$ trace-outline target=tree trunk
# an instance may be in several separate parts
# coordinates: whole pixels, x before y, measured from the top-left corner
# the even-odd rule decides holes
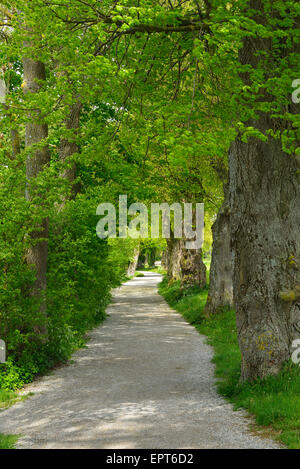
[[[233,263],[231,247],[230,228],[230,220],[229,197],[228,189],[226,187],[224,190],[225,197],[224,202],[218,213],[217,218],[212,228],[213,236],[213,242],[209,289],[206,306],[204,312],[208,315],[217,313],[227,308],[233,308]]]
[[[288,155],[280,150],[280,143],[271,139],[266,143],[252,139],[247,143],[235,142],[230,153],[231,217],[231,225],[234,255],[234,299],[237,311],[237,325],[242,358],[242,380],[249,380],[279,372],[283,362],[291,358],[291,342],[300,334],[300,305],[297,293],[300,284],[299,271],[300,262],[299,253],[299,211],[300,201],[298,188],[296,158]],[[290,293],[284,294],[285,290]]]
[[[172,237],[167,240],[167,270],[169,278],[175,280],[181,280],[183,285],[188,286],[197,285],[202,288],[206,285],[206,267],[203,262],[201,249],[196,250],[194,249],[186,249],[185,245],[186,239],[176,239]]]
[[[167,273],[168,271],[168,248],[165,248],[167,249],[163,251],[161,261],[161,266]]]
[[[129,265],[127,272],[127,276],[130,277],[134,276],[135,273],[137,268],[139,258],[140,250],[140,246],[136,246],[134,250],[133,257]]]
[[[45,218],[30,236],[32,240],[32,246],[27,253],[27,263],[33,267],[36,273],[36,279],[31,294],[41,301],[40,310],[46,316],[46,304],[43,295],[45,293],[47,284],[46,280],[48,249],[48,243],[46,240],[38,241],[39,239],[48,237],[48,219]],[[34,180],[38,175],[50,161],[50,154],[47,144],[29,154],[26,163],[26,169],[27,185],[26,196],[28,200],[32,200],[32,195],[30,180]],[[38,93],[41,87],[41,83],[46,80],[45,67],[43,63],[27,58],[23,58],[24,74],[24,93]],[[30,149],[31,145],[38,144],[48,137],[48,126],[40,121],[41,116],[38,110],[35,114],[31,114],[26,125],[25,147]],[[36,329],[38,333],[46,334],[47,330],[46,326],[38,326]]]
[[[238,139],[232,146],[229,157],[230,181],[230,206],[232,246],[234,253],[234,301],[237,312],[237,323],[239,342],[242,355],[241,380],[251,380],[277,373],[285,361],[291,358],[291,342],[300,336],[300,314],[299,291],[300,280],[299,233],[299,213],[300,199],[298,178],[299,166],[296,155],[289,155],[281,150],[281,140],[276,140],[269,136],[266,142],[253,137],[246,143]],[[271,38],[247,37],[240,52],[240,63],[250,65],[255,69],[263,58],[256,52],[263,49],[268,56],[272,57],[272,42]],[[266,136],[269,129],[285,131],[286,123],[272,118],[266,113],[260,112],[258,120],[246,122],[246,126],[252,126],[258,129]],[[264,3],[260,0],[250,0],[250,7],[260,11],[253,19],[263,24],[267,19],[264,13]],[[246,85],[252,86],[250,75],[246,72],[242,77]],[[263,95],[263,99],[272,100],[271,96]],[[297,112],[290,103],[290,112]]]
[[[256,138],[250,138],[247,143],[237,140],[232,146],[229,159],[230,181],[231,236],[234,253],[234,300],[237,311],[237,322],[239,341],[242,354],[241,380],[250,380],[278,372],[284,362],[291,357],[291,344],[294,338],[299,337],[300,325],[300,309],[298,293],[299,283],[299,203],[300,205],[296,155],[288,155],[281,150],[281,142],[269,136],[267,141],[262,141]],[[256,68],[260,60],[256,50],[263,49],[272,56],[272,43],[270,39],[254,38],[246,38],[240,53],[240,62]],[[266,136],[269,129],[284,131],[285,124],[277,120],[272,120],[268,114],[261,112],[258,121],[249,121],[246,125],[256,127]],[[251,0],[251,7],[263,10],[261,0]],[[251,86],[250,76],[245,73],[243,77],[245,84]],[[261,14],[255,18],[258,23],[266,21]]]
[[[59,153],[60,155],[60,160],[68,164],[69,162],[69,167],[65,168],[61,175],[65,179],[70,183],[72,192],[70,197],[74,198],[80,189],[79,184],[74,184],[76,177],[76,165],[74,162],[70,161],[70,157],[79,151],[79,147],[76,141],[79,126],[80,118],[80,114],[82,106],[81,102],[78,102],[70,106],[70,113],[65,123],[66,129],[74,131],[73,138],[69,139],[65,138],[61,140]]]
[[[180,240],[175,239],[171,236],[167,241],[167,269],[168,277],[171,279],[175,280],[179,280],[180,278],[180,248],[181,250]]]
[[[180,274],[183,286],[198,286],[203,289],[206,285],[206,267],[202,259],[202,249],[187,249],[183,246],[181,250],[180,266],[181,270]],[[186,242],[182,241],[183,245]]]

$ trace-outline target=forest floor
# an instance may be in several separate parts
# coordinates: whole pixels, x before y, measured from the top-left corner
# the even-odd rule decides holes
[[[144,272],[144,277],[136,277],[114,291],[113,302],[108,309],[108,320],[89,334],[90,338],[87,347],[76,352],[69,364],[56,369],[27,387],[24,392],[34,394],[0,413],[0,434],[23,435],[16,444],[17,448],[43,449],[62,448],[135,449],[149,448],[153,449],[218,448],[277,448],[277,444],[270,440],[261,438],[251,433],[249,419],[244,411],[234,411],[231,405],[218,395],[215,388],[214,366],[211,362],[213,355],[212,348],[205,343],[205,338],[178,313],[171,309],[157,291],[157,285],[162,278],[158,273]]]

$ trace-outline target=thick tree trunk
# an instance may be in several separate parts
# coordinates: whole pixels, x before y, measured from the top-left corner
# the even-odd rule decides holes
[[[206,285],[206,267],[203,262],[201,249],[196,250],[194,249],[186,249],[185,244],[186,240],[182,239],[175,239],[171,237],[171,238],[167,240],[167,270],[169,278],[175,280],[181,280],[183,285],[189,286],[196,285],[202,288]]]
[[[204,313],[208,315],[220,312],[227,308],[233,308],[233,263],[231,246],[230,223],[229,194],[227,188],[224,189],[225,197],[224,202],[218,213],[217,218],[212,228],[213,236],[213,241],[212,256],[210,272],[210,280],[208,296]]]
[[[179,280],[180,278],[180,248],[181,250],[180,240],[175,239],[171,236],[167,241],[167,260],[166,265],[167,263],[167,269],[168,277],[171,279],[175,280]]]
[[[182,284],[186,286],[192,286],[196,285],[203,289],[206,285],[206,267],[202,259],[202,249],[186,249],[184,246],[181,251],[180,266],[181,270],[181,274]]]
[[[41,312],[46,315],[46,305],[45,301],[42,297],[46,290],[46,278],[48,250],[48,243],[46,240],[38,241],[39,239],[48,237],[48,220],[46,217],[33,233],[29,234],[32,239],[32,246],[27,253],[27,263],[33,267],[36,273],[36,280],[32,290],[32,295],[41,300]],[[27,188],[26,195],[29,201],[32,197],[31,185],[30,181],[37,177],[38,175],[50,161],[50,153],[47,144],[29,154],[27,158],[26,165]],[[24,93],[38,93],[41,87],[41,83],[46,80],[45,67],[43,63],[27,58],[23,58],[24,74]],[[25,143],[27,149],[33,145],[41,142],[48,137],[48,126],[40,122],[41,116],[37,110],[36,114],[32,113],[29,117],[30,120],[26,123],[26,132]],[[47,331],[46,326],[37,326],[37,332],[45,334]]]
[[[300,333],[300,306],[298,294],[300,282],[299,273],[300,262],[299,251],[299,210],[300,202],[296,158],[280,151],[280,142],[271,139],[266,143],[252,139],[247,143],[235,142],[230,153],[231,226],[234,254],[234,299],[237,311],[237,325],[242,358],[242,380],[253,379],[278,372],[283,362],[291,358],[291,343]],[[290,293],[285,295],[280,292],[286,291]]]
[[[167,247],[165,251],[163,251],[161,261],[161,266],[167,273],[168,269],[168,252]]]
[[[246,144],[239,139],[232,145],[229,158],[230,180],[230,199],[231,233],[234,256],[234,301],[237,312],[237,323],[239,342],[242,355],[241,380],[251,380],[277,373],[285,361],[291,358],[291,342],[300,336],[300,314],[299,291],[300,280],[299,227],[300,223],[299,216],[300,197],[299,190],[299,166],[296,155],[288,155],[281,150],[281,140],[275,140],[269,136],[267,142],[251,137]],[[263,49],[272,58],[272,42],[270,38],[253,37],[244,39],[244,45],[240,52],[240,63],[256,68],[263,59],[256,51]],[[273,120],[267,113],[260,113],[259,119],[245,124],[258,129],[266,136],[269,129],[284,131],[287,125],[279,120]],[[250,7],[258,11],[257,16],[253,18],[259,23],[265,24],[264,3],[260,0],[250,0]],[[246,72],[242,77],[246,85],[252,86],[250,75]],[[270,96],[264,94],[263,99],[272,100]],[[291,103],[290,112],[297,112]]]
[[[127,272],[127,276],[130,277],[134,276],[135,273],[137,268],[139,258],[140,250],[140,246],[137,246],[134,250],[133,257],[130,263],[129,264]]]
[[[76,141],[80,120],[80,116],[82,105],[79,101],[70,107],[70,113],[65,123],[66,129],[73,131],[73,137],[69,139],[65,138],[61,140],[59,153],[61,162],[69,163],[69,166],[63,170],[61,176],[69,182],[71,186],[71,197],[74,198],[80,189],[79,184],[74,184],[77,175],[76,172],[76,165],[73,161],[69,161],[71,156],[79,152],[79,147]]]

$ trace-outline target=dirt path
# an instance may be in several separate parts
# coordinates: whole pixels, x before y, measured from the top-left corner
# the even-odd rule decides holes
[[[252,436],[248,429],[248,422],[241,412],[236,412],[215,393],[211,348],[204,343],[204,338],[177,313],[171,310],[157,292],[157,285],[161,276],[147,272],[145,278],[135,278],[114,292],[113,304],[108,309],[109,317],[102,325],[91,333],[88,348],[78,351],[69,365],[58,369],[50,375],[37,381],[26,390],[36,394],[0,414],[0,433],[25,435],[19,441],[18,448],[55,448],[150,449],[221,448],[276,448],[275,443]]]

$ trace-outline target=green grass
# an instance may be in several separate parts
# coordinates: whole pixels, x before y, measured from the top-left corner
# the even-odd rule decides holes
[[[200,290],[196,288],[182,289],[179,280],[169,285],[166,277],[159,287],[159,291],[171,306],[183,315],[186,320],[195,326],[200,333],[207,336],[207,342],[214,347],[215,353],[213,361],[216,366],[216,374],[218,381],[218,392],[233,404],[235,409],[243,408],[248,410],[255,418],[256,424],[253,430],[262,436],[272,437],[279,440],[291,449],[300,449],[300,378],[299,367],[291,363],[287,363],[281,372],[276,376],[271,376],[263,380],[259,380],[252,383],[239,383],[240,374],[241,356],[238,345],[234,311],[227,311],[210,318],[205,318],[202,312],[207,298],[207,290]]]
[[[207,269],[206,272],[206,276],[207,284],[209,284],[210,267],[211,263],[211,257],[207,257],[209,258],[204,258],[203,261]]]
[[[4,409],[15,403],[18,399],[19,400],[16,394],[11,392],[2,390],[0,388],[0,409]],[[0,449],[14,449],[14,446],[19,437],[20,436],[12,435],[6,435],[0,434]]]
[[[6,435],[0,434],[0,448],[1,450],[6,449],[15,449],[15,444],[17,441],[19,437],[20,436],[12,435]]]
[[[160,266],[154,266],[152,267],[144,267],[137,269],[142,272],[144,271],[147,272],[153,272],[158,273],[164,275],[166,274],[166,271]]]
[[[30,395],[33,393],[30,393],[25,396],[20,397],[15,393],[11,391],[4,390],[0,388],[0,411],[5,409],[9,407],[18,401],[28,398],[26,397]]]

